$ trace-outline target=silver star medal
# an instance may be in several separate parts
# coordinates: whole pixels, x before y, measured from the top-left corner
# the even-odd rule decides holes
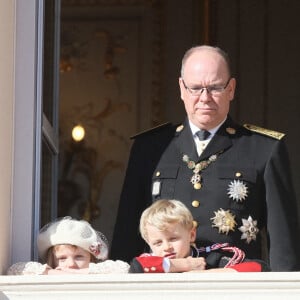
[[[248,244],[253,240],[255,241],[256,239],[257,233],[258,235],[259,230],[257,227],[257,220],[253,220],[251,216],[249,216],[248,219],[243,219],[242,217],[242,221],[243,225],[237,229],[242,232],[241,239],[245,239]]]
[[[216,217],[211,218],[213,224],[212,227],[217,227],[219,232],[220,233],[224,233],[227,235],[231,229],[233,232],[236,225],[235,216],[228,210],[224,211],[221,207],[217,212],[214,212],[215,216]]]
[[[231,198],[237,202],[241,202],[245,200],[248,195],[248,188],[245,183],[239,180],[233,180],[229,185],[228,192],[229,198]]]

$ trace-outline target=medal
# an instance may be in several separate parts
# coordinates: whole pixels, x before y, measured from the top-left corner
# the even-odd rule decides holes
[[[228,210],[224,211],[221,207],[217,212],[214,212],[215,216],[212,218],[211,219],[213,224],[212,227],[214,227],[218,228],[219,233],[225,233],[226,235],[230,232],[228,231],[234,231],[234,229],[236,225],[235,216]]]
[[[239,180],[235,180],[231,182],[230,182],[228,190],[229,199],[230,198],[237,202],[241,202],[245,200],[248,195],[248,188],[245,183]]]
[[[248,219],[242,219],[243,226],[239,227],[239,231],[241,231],[242,232],[241,239],[245,239],[248,244],[253,240],[255,241],[256,239],[257,233],[258,235],[259,230],[257,226],[257,220],[253,220],[251,216],[249,216]]]

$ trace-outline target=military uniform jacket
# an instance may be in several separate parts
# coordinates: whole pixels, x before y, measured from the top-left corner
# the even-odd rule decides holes
[[[199,158],[194,140],[187,121],[180,127],[169,125],[137,136],[133,145],[122,192],[112,245],[112,257],[129,261],[144,250],[144,245],[138,233],[139,219],[143,210],[157,199],[174,199],[182,201],[192,212],[197,228],[197,247],[220,243],[228,243],[242,249],[248,258],[262,259],[262,243],[265,239],[269,255],[269,264],[273,271],[299,270],[297,254],[299,234],[297,222],[297,206],[291,179],[287,152],[283,137],[272,137],[260,132],[255,132],[236,124],[229,117],[216,133]],[[191,182],[195,173],[200,176],[200,187]],[[205,167],[198,171],[192,167],[200,163]],[[262,232],[266,232],[266,238],[262,240]]]

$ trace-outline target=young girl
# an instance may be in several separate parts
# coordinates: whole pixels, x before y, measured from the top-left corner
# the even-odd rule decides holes
[[[263,261],[257,260],[246,260],[244,252],[240,249],[226,244],[216,244],[206,247],[196,248],[194,244],[196,237],[196,228],[194,227],[192,214],[182,202],[175,200],[158,200],[145,210],[142,215],[140,221],[140,231],[143,238],[147,243],[151,250],[151,254],[145,253],[140,256],[133,259],[131,263],[130,272],[135,273],[150,272],[150,273],[173,272],[203,271],[226,272],[249,272],[254,271],[259,272],[268,270],[268,266]]]
[[[119,260],[115,261],[110,260],[106,260],[108,255],[108,245],[107,240],[103,234],[93,229],[89,223],[83,220],[75,220],[70,217],[66,217],[62,219],[48,224],[40,230],[37,240],[37,246],[40,259],[47,263],[43,264],[38,262],[22,262],[12,265],[8,270],[7,275],[20,275],[33,274],[40,275],[71,274],[86,274],[109,273],[128,273],[129,265],[125,262]]]

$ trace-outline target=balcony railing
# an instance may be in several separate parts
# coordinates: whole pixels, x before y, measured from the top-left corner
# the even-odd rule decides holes
[[[161,274],[128,274],[75,275],[49,276],[38,275],[36,276],[0,276],[0,300],[15,299],[29,300],[36,299],[93,300],[106,299],[104,300],[119,299],[141,300],[148,299],[155,300],[160,299],[175,300],[180,299],[189,300],[194,299],[213,300],[228,299],[232,300],[265,299],[279,300],[286,299],[300,299],[300,272],[281,272],[275,273],[271,272],[269,273],[203,273]]]

